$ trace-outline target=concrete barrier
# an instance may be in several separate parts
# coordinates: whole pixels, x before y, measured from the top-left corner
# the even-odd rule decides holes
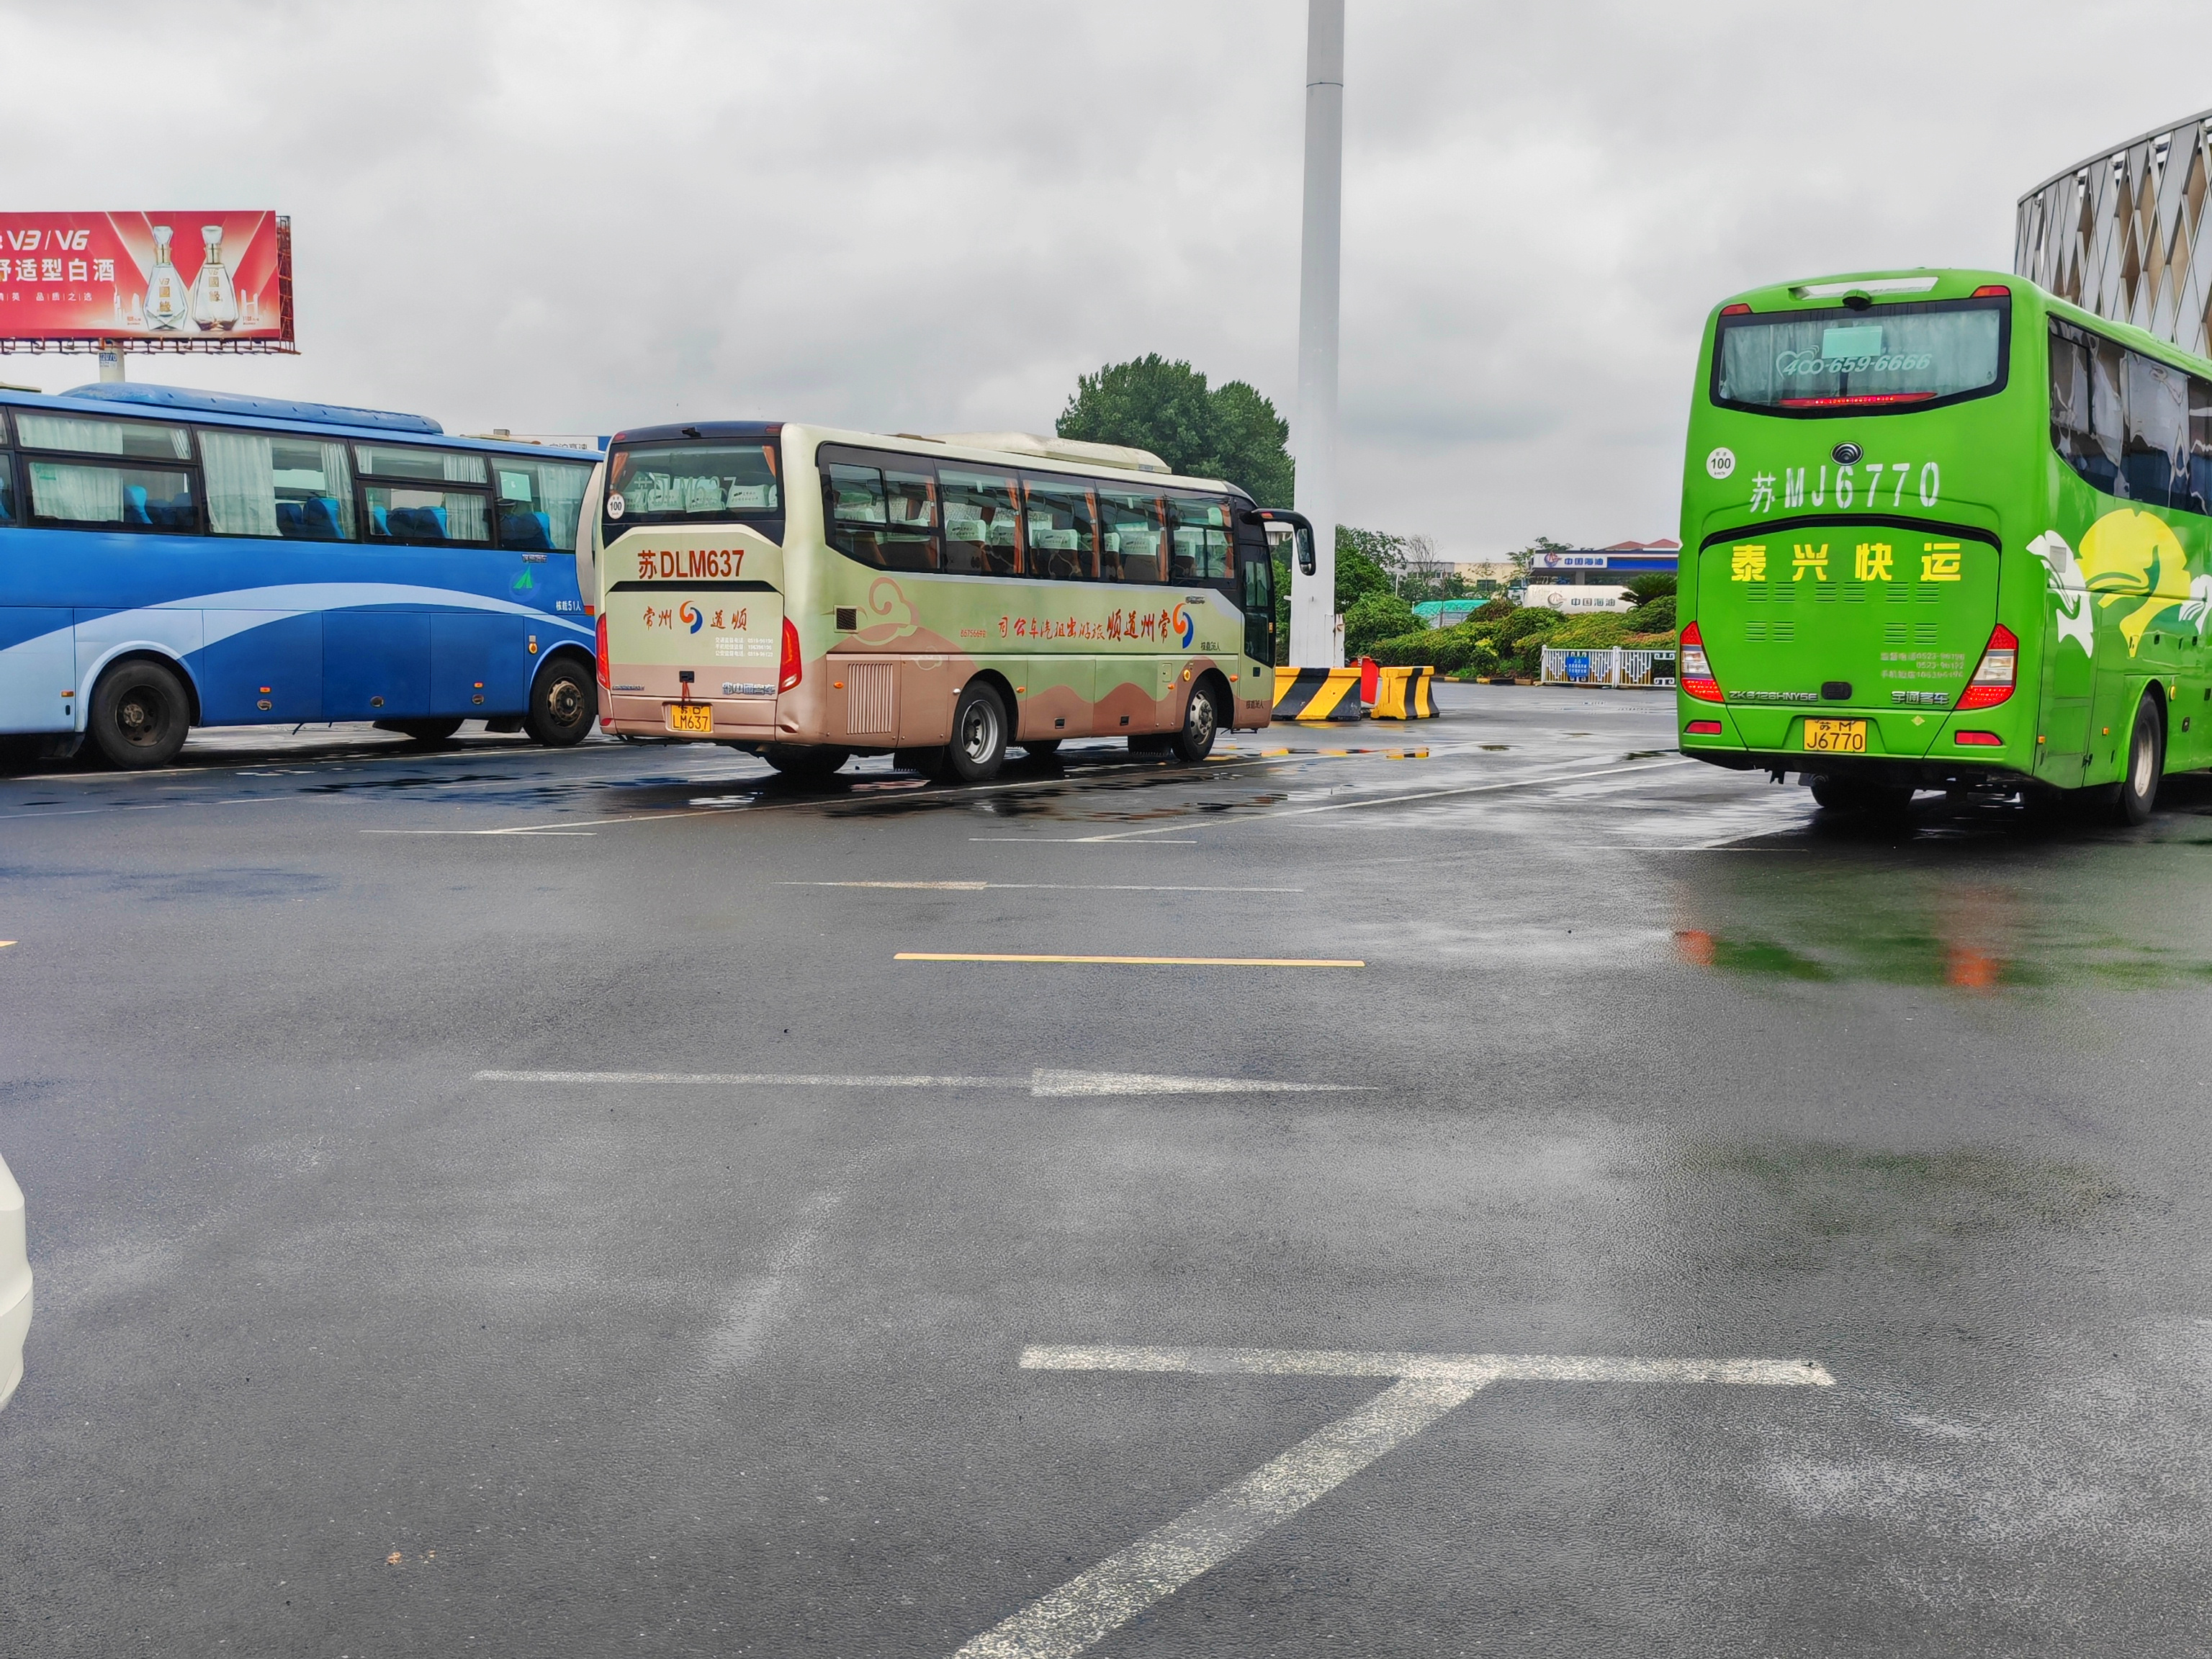
[[[1403,720],[1434,718],[1436,714],[1431,690],[1435,670],[1430,665],[1385,666],[1379,668],[1375,698],[1370,712],[1372,718]]]
[[[1274,719],[1304,721],[1358,721],[1365,716],[1358,696],[1360,673],[1357,668],[1327,669],[1303,668],[1276,671],[1273,712]]]

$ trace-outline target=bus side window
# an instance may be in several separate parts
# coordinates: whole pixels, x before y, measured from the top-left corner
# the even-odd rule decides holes
[[[2193,377],[2188,382],[2190,410],[2189,495],[2185,505],[2187,509],[2199,514],[2212,514],[2212,382]]]
[[[1012,576],[1021,570],[1018,520],[1019,486],[1009,474],[939,467],[943,503],[946,569],[957,573]]]
[[[2100,489],[2110,491],[2112,483],[2109,472],[2101,477],[2094,464],[2098,454],[2091,424],[2090,352],[2087,342],[2071,330],[2054,322],[2050,333],[2050,392],[2051,443],[2057,453],[2076,472]]]
[[[354,539],[353,484],[344,444],[310,438],[202,428],[198,434],[210,534],[331,541]]]
[[[583,496],[592,472],[591,466],[498,458],[495,463],[500,546],[514,550],[574,553]]]
[[[1089,492],[1070,479],[1024,479],[1026,526],[1030,574],[1055,580],[1085,580],[1092,578],[1096,567],[1095,525]]]
[[[884,561],[890,568],[914,571],[933,571],[939,567],[937,481],[928,461],[909,459],[903,466],[887,465],[884,475],[887,519],[882,544]]]
[[[1170,580],[1178,583],[1225,580],[1229,574],[1229,514],[1227,503],[1217,499],[1179,495],[1170,498],[1170,505],[1174,522]]]
[[[2090,342],[2091,376],[2092,471],[2087,474],[2102,490],[2124,495],[2128,492],[2120,465],[2124,447],[2123,397],[2125,353],[2118,345],[2093,336]]]
[[[884,532],[888,522],[883,474],[877,468],[844,463],[832,463],[823,468],[825,512],[832,544],[850,557],[880,568],[887,566],[883,550]]]
[[[1102,566],[1110,561],[1116,568],[1116,579],[1125,582],[1158,583],[1166,580],[1163,556],[1164,536],[1160,500],[1155,496],[1101,489],[1098,493],[1101,533]]]
[[[2189,416],[2186,374],[2136,352],[2126,353],[2125,436],[2123,463],[2130,498],[2157,506],[2183,506],[2188,498]]]
[[[15,504],[15,477],[14,458],[6,447],[9,436],[4,410],[0,410],[0,526],[13,526],[17,522]]]

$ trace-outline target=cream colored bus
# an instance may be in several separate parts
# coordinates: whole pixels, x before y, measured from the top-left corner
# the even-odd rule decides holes
[[[1310,532],[1296,514],[1261,509],[1231,484],[1175,476],[1146,452],[1011,434],[889,437],[781,422],[704,422],[624,431],[612,438],[594,520],[601,727],[629,737],[715,741],[757,753],[790,775],[826,776],[854,755],[884,754],[956,781],[980,781],[996,773],[1010,744],[1042,757],[1071,738],[1125,738],[1133,750],[1203,759],[1220,730],[1264,727],[1272,714],[1275,601],[1267,533],[1297,535],[1301,562],[1311,558]]]

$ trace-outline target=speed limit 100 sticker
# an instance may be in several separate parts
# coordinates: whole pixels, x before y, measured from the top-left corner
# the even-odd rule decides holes
[[[1736,465],[1736,459],[1731,450],[1725,447],[1718,447],[1710,452],[1705,463],[1705,468],[1710,477],[1716,480],[1724,480],[1732,475]]]

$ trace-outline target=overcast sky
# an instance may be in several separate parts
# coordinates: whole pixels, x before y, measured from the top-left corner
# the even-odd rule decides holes
[[[902,0],[902,3],[621,3],[130,6],[0,3],[0,206],[41,210],[276,208],[294,221],[300,356],[246,361],[132,359],[131,377],[419,410],[465,431],[599,432],[679,416],[809,418],[878,430],[1048,429],[1080,372],[1152,349],[1255,385],[1294,421],[1305,3]],[[1343,517],[1483,557],[1545,533],[1583,544],[1675,533],[1682,432],[1700,322],[1718,297],[1759,282],[1896,264],[2010,265],[2014,198],[2093,150],[2212,103],[2212,9],[2146,4],[1501,5],[1349,0],[1343,295]],[[0,379],[55,390],[94,378],[90,359],[12,356]]]

